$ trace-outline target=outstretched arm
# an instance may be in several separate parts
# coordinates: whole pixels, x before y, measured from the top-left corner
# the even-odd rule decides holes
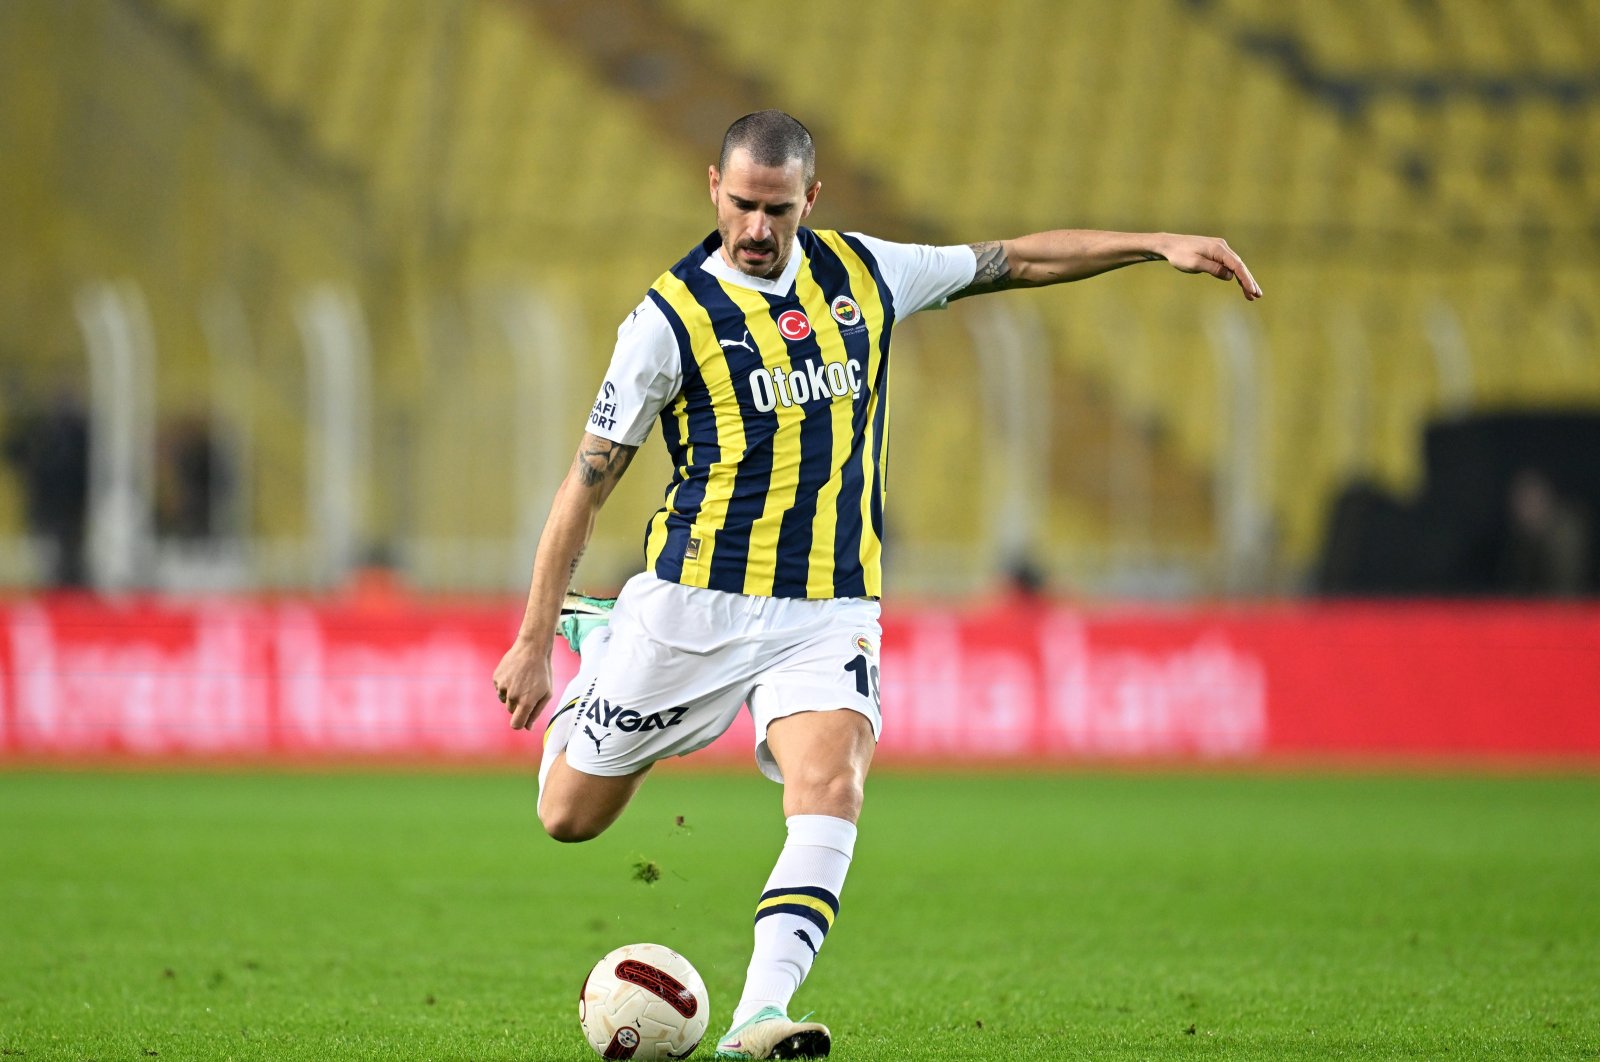
[[[1079,280],[1140,262],[1165,261],[1185,273],[1206,273],[1223,280],[1236,280],[1247,300],[1259,299],[1263,293],[1242,260],[1222,238],[1163,233],[1140,234],[1092,230],[1054,230],[1007,240],[971,244],[978,261],[974,280],[967,286],[949,297],[953,299],[1011,288],[1041,286]]]
[[[510,712],[512,729],[529,729],[552,694],[550,657],[560,606],[591,535],[598,514],[638,448],[585,433],[572,466],[557,491],[537,548],[527,604],[517,637],[493,673],[497,694]]]

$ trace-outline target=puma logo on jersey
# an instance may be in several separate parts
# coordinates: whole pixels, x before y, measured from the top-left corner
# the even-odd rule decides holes
[[[597,755],[600,753],[603,741],[610,737],[610,733],[600,736],[595,735],[591,728],[586,725],[584,727],[584,734],[596,745]]]
[[[755,349],[750,343],[750,332],[746,329],[742,340],[737,341],[725,339],[719,340],[719,345],[724,349],[742,348],[748,350],[752,353],[756,353]]]

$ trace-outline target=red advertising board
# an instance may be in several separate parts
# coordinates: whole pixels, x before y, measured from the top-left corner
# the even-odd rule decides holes
[[[953,763],[1128,761],[1247,762],[1305,758],[1600,761],[1600,606],[1417,603],[1084,611],[1055,607],[994,609],[916,608],[886,613],[881,665],[885,725],[880,762]],[[517,606],[403,603],[378,609],[311,600],[202,599],[189,602],[53,597],[0,604],[0,760],[223,759],[233,761],[532,762],[538,737],[509,730],[489,678],[516,625]],[[743,715],[733,731],[698,756],[708,762],[749,761],[752,731]],[[558,690],[574,671],[575,657],[560,647],[554,656]]]

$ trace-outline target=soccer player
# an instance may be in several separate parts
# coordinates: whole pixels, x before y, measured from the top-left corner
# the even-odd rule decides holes
[[[528,602],[518,635],[493,675],[513,728],[531,728],[552,696],[550,652],[558,630],[581,655],[580,668],[546,727],[536,811],[550,837],[569,842],[595,838],[619,817],[654,762],[711,744],[747,704],[755,723],[757,767],[782,786],[788,837],[756,907],[753,951],[742,996],[716,1052],[719,1058],[823,1057],[831,1047],[825,1025],[789,1019],[786,1009],[833,926],[856,839],[863,787],[881,728],[878,667],[888,366],[892,326],[912,313],[970,295],[1073,281],[1141,262],[1164,261],[1182,271],[1236,281],[1249,301],[1263,294],[1241,258],[1219,237],[1068,230],[944,247],[896,244],[864,235],[802,228],[819,195],[811,135],[799,121],[779,111],[762,111],[734,121],[708,176],[718,229],[657,279],[624,323],[572,467],[558,490],[535,555]],[[629,580],[613,603],[567,593],[600,509],[658,418],[675,470],[664,504],[647,524],[645,570]]]

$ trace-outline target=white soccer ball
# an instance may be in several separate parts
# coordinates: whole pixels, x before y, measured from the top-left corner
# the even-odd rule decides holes
[[[707,1029],[710,1002],[702,978],[688,960],[673,950],[657,944],[641,943],[621,947],[604,956],[589,973],[580,992],[579,1020],[587,1042],[603,1059],[684,1059],[695,1049]]]

